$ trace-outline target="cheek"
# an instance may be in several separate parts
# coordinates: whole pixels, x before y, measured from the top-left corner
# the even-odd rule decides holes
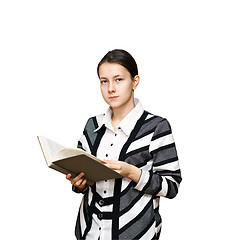
[[[123,92],[124,92],[128,95],[130,95],[132,92],[133,88],[132,84],[128,84],[123,87]]]
[[[109,103],[107,102],[108,100],[108,95],[107,97],[108,92],[107,94],[107,89],[105,87],[101,87],[100,90],[101,90],[101,94],[103,98],[105,101],[105,102]]]
[[[105,93],[105,87],[101,85],[100,88],[101,93],[104,97]]]

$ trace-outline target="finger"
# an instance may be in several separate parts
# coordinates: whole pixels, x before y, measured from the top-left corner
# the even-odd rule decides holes
[[[74,184],[81,179],[84,178],[84,173],[80,173],[79,175],[72,179],[71,183]]]
[[[84,177],[85,174],[83,173],[81,173],[72,179],[75,181],[76,181],[83,177]]]
[[[80,187],[81,182],[82,184],[83,179],[78,180],[77,183],[76,181],[74,185],[78,187]]]
[[[80,188],[84,187],[86,183],[86,179],[84,178],[82,178],[78,180],[75,184],[75,186],[80,187]]]
[[[122,164],[122,162],[117,160],[103,160],[104,164],[106,165],[107,164],[120,165]]]
[[[70,181],[71,181],[71,177],[72,175],[70,173],[66,175],[66,179]]]
[[[78,183],[80,188],[84,188],[87,183],[87,182],[86,178],[81,179],[81,181],[82,182]]]
[[[119,161],[115,160],[102,160],[102,163],[106,164],[117,163]]]
[[[121,174],[121,170],[118,170],[112,169],[119,174]]]
[[[85,177],[82,183],[84,186],[87,184],[87,181]]]
[[[80,174],[75,177],[75,179],[78,178],[79,179],[85,176],[85,175],[82,171]]]
[[[117,163],[107,163],[106,166],[114,170],[120,170],[121,169],[121,165]]]

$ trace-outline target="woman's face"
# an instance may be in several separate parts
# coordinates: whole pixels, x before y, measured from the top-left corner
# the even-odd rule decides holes
[[[101,65],[99,69],[100,86],[102,95],[106,103],[112,107],[114,109],[133,105],[134,101],[134,91],[132,90],[135,90],[139,82],[139,77],[138,75],[133,78],[132,79],[131,75],[127,69],[121,65],[116,63],[110,63],[106,62]]]

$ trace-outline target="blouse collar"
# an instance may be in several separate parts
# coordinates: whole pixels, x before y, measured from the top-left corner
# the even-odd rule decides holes
[[[117,127],[121,128],[126,135],[129,136],[139,118],[140,118],[144,111],[144,110],[140,101],[136,98],[134,100],[135,106],[125,117],[119,124]],[[98,124],[98,128],[97,128],[94,130],[95,132],[99,130],[103,125],[107,128],[111,129],[113,132],[114,130],[111,123],[112,115],[113,112],[112,111],[111,107],[109,107],[106,112],[103,116],[103,118]]]

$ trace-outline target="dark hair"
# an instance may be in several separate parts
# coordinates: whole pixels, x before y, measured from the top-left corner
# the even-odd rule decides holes
[[[137,65],[135,60],[127,51],[120,49],[115,49],[111,51],[110,51],[103,57],[99,63],[97,69],[97,73],[99,77],[99,69],[102,64],[107,62],[110,63],[116,63],[121,65],[127,69],[133,78],[137,75],[138,75],[138,70]]]

